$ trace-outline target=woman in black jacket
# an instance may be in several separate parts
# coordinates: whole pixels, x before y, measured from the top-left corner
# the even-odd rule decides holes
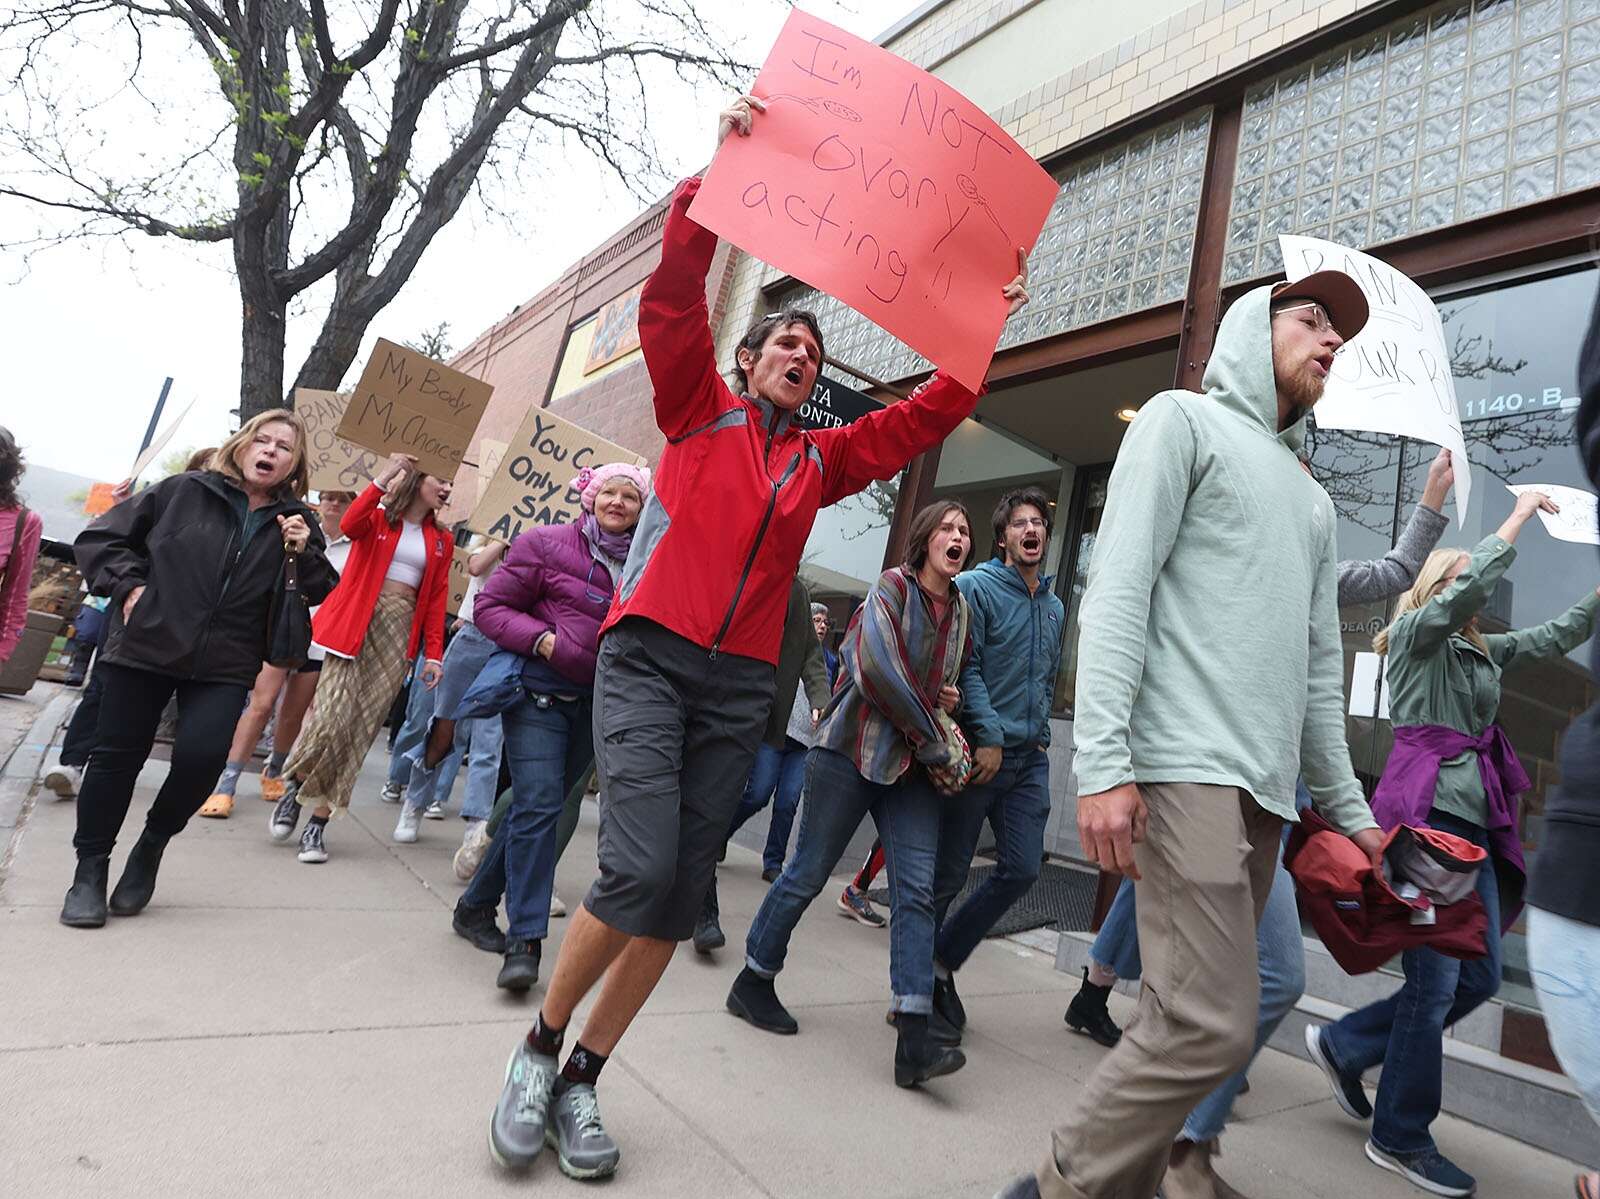
[[[176,693],[179,719],[169,771],[108,905],[115,915],[134,915],[150,901],[164,847],[204,802],[226,759],[231,735],[267,651],[269,608],[287,548],[299,552],[299,584],[311,604],[323,599],[338,579],[323,554],[324,540],[302,498],[308,482],[305,427],[293,413],[279,408],[255,417],[217,450],[206,470],[172,476],[113,508],[78,536],[75,545],[77,562],[94,595],[109,595],[110,632],[96,670],[105,672],[97,739],[79,795],[76,836],[77,872],[59,918],[70,927],[100,927],[106,921],[109,858],[167,701]]]

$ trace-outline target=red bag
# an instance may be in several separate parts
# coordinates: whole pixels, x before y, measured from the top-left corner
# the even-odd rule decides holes
[[[1487,921],[1483,903],[1475,891],[1456,902],[1434,906],[1426,897],[1403,899],[1351,839],[1336,831],[1314,811],[1306,811],[1292,832],[1284,862],[1295,882],[1300,911],[1313,926],[1329,952],[1348,974],[1372,972],[1405,950],[1424,946],[1459,959],[1481,958],[1487,954]],[[1385,853],[1398,844],[1424,843],[1442,859],[1493,869],[1481,847],[1442,831],[1399,826],[1385,840]],[[1414,923],[1414,913],[1432,908],[1432,923]]]

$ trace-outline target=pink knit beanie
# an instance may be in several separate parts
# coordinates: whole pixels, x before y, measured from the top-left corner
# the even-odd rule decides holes
[[[643,500],[648,497],[651,475],[649,468],[636,466],[630,463],[617,462],[603,465],[594,468],[584,467],[571,485],[580,491],[582,508],[587,512],[593,513],[596,496],[609,480],[620,477],[634,484]]]

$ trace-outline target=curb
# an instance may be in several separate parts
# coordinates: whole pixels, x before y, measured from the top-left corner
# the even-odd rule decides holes
[[[36,785],[51,747],[78,697],[78,692],[63,692],[50,699],[30,726],[27,733],[0,770],[0,834],[5,840],[0,856],[0,887],[3,887],[34,803]]]

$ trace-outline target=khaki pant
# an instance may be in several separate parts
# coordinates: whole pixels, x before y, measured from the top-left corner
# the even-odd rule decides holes
[[[1119,1043],[1085,1084],[1073,1115],[1053,1133],[1053,1150],[1036,1175],[1042,1199],[1153,1199],[1162,1180],[1173,1142],[1195,1104],[1246,1063],[1253,1047],[1259,996],[1256,929],[1269,894],[1280,845],[1282,820],[1260,808],[1248,792],[1234,787],[1176,783],[1140,785],[1149,814],[1147,837],[1135,853],[1142,880],[1138,885],[1138,928],[1143,967],[1140,1007]]]

